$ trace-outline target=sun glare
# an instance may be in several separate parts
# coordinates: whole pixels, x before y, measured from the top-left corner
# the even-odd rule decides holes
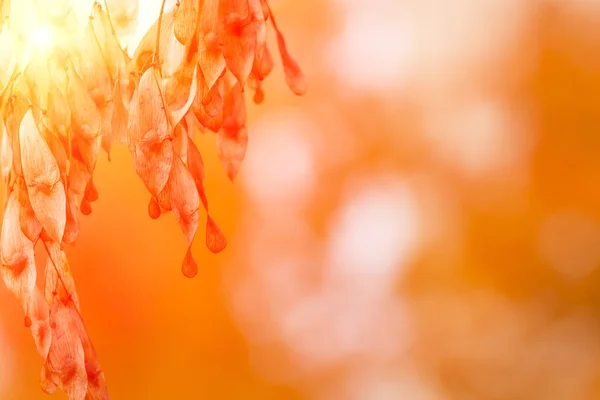
[[[45,49],[51,46],[52,40],[52,33],[50,29],[46,26],[40,26],[35,29],[31,37],[32,44],[37,48]]]

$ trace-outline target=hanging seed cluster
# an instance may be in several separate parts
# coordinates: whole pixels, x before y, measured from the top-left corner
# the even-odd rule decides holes
[[[290,55],[266,0],[182,0],[171,10],[157,9],[157,18],[139,44],[132,58],[122,47],[117,33],[119,24],[134,21],[139,9],[138,1],[123,0],[100,4],[86,0],[5,0],[0,3],[1,32],[0,37],[0,132],[0,167],[5,186],[5,200],[0,243],[3,280],[23,309],[25,326],[30,329],[43,362],[42,389],[50,394],[60,387],[72,400],[109,399],[105,380],[81,316],[76,289],[64,248],[78,239],[80,215],[88,215],[99,196],[92,179],[99,153],[109,153],[115,141],[130,148],[135,169],[149,193],[148,213],[151,219],[172,211],[189,245],[181,266],[184,275],[191,278],[199,271],[190,249],[198,231],[201,210],[206,211],[205,244],[214,254],[226,248],[226,239],[211,216],[203,183],[204,164],[193,137],[199,133],[215,133],[220,160],[229,178],[234,180],[247,149],[245,88],[252,90],[255,104],[264,101],[262,82],[274,68],[273,56],[266,42],[268,26],[274,29],[287,84],[297,96],[306,91],[306,81],[296,61]],[[37,284],[35,249],[40,240],[47,255],[43,287]]]

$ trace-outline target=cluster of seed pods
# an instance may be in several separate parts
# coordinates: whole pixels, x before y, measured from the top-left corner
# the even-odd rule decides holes
[[[1,169],[6,193],[0,245],[3,281],[18,301],[25,314],[25,325],[30,329],[44,364],[42,371],[42,389],[51,394],[58,386],[72,399],[109,399],[104,377],[81,316],[77,294],[64,247],[75,242],[79,232],[79,218],[92,212],[92,203],[98,199],[93,177],[96,161],[103,148],[109,155],[115,140],[129,148],[136,171],[150,194],[148,209],[150,217],[157,218],[163,213],[172,211],[188,243],[187,253],[182,258],[182,273],[191,278],[199,271],[190,249],[199,226],[201,208],[207,213],[206,246],[216,254],[225,248],[227,240],[210,215],[203,183],[204,169],[203,160],[194,140],[195,134],[216,133],[219,156],[228,177],[233,181],[245,155],[247,144],[245,87],[254,91],[254,103],[261,103],[264,97],[262,81],[273,69],[274,62],[266,41],[268,24],[274,28],[287,83],[295,94],[300,95],[306,91],[306,81],[299,67],[289,53],[266,0],[182,0],[171,10],[161,9],[156,21],[142,39],[132,58],[120,45],[108,5],[84,0],[59,0],[44,2],[33,0],[5,0],[0,6],[2,29],[0,36],[0,53],[13,56],[0,60],[0,91]],[[48,25],[55,36],[52,45],[39,49],[27,38],[31,23]],[[43,286],[36,282],[37,271],[35,249],[40,240],[47,255]],[[82,22],[74,11],[88,4],[88,17]],[[131,15],[119,16],[134,19],[138,1],[124,1],[131,4]],[[32,10],[37,12],[32,23]]]

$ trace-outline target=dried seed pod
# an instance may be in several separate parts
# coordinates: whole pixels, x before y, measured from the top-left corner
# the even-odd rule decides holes
[[[79,312],[78,294],[63,245],[76,243],[79,232],[79,214],[88,215],[99,196],[93,178],[100,147],[110,155],[114,140],[129,146],[136,172],[150,193],[148,215],[155,220],[164,212],[172,211],[186,239],[187,249],[181,265],[182,274],[192,279],[199,271],[191,249],[200,223],[200,204],[206,212],[205,245],[214,254],[226,248],[227,240],[210,213],[204,185],[204,162],[194,139],[197,130],[217,133],[218,154],[228,177],[234,181],[247,150],[245,86],[254,91],[254,103],[261,103],[264,97],[262,82],[273,69],[273,60],[266,43],[268,19],[274,27],[287,83],[296,95],[306,92],[306,79],[289,53],[266,0],[182,0],[172,10],[162,10],[130,58],[117,36],[137,18],[138,0],[108,0],[101,5],[93,0],[55,0],[50,3],[30,0],[4,1],[0,7],[0,25],[9,18],[0,35],[1,53],[14,56],[0,60],[0,80],[4,89],[0,93],[0,170],[7,188],[0,243],[1,273],[5,284],[24,312],[23,324],[30,330],[43,361],[42,389],[50,394],[60,387],[71,400],[109,400],[103,373]],[[44,267],[45,285],[42,291],[37,285],[35,243],[42,243],[48,257]],[[31,26],[41,27],[32,33]]]

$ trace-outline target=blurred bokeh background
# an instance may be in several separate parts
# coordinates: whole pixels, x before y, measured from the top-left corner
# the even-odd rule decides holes
[[[238,180],[230,184],[218,161],[213,134],[198,139],[207,167],[207,189],[213,215],[230,240],[227,249],[215,257],[197,240],[194,246],[201,272],[191,281],[179,272],[186,244],[171,213],[153,222],[147,215],[148,194],[135,173],[126,149],[116,146],[110,164],[103,154],[94,179],[101,195],[90,217],[83,217],[81,238],[68,252],[77,284],[84,318],[102,364],[113,399],[149,399],[546,400],[600,399],[600,19],[600,2],[588,0],[270,0],[289,47],[311,81],[308,95],[298,99],[287,90],[280,65],[265,83],[266,102],[249,107],[249,149]],[[16,302],[0,287],[0,400],[48,399],[39,388],[41,362]],[[140,0],[140,32],[157,16],[159,1]]]

